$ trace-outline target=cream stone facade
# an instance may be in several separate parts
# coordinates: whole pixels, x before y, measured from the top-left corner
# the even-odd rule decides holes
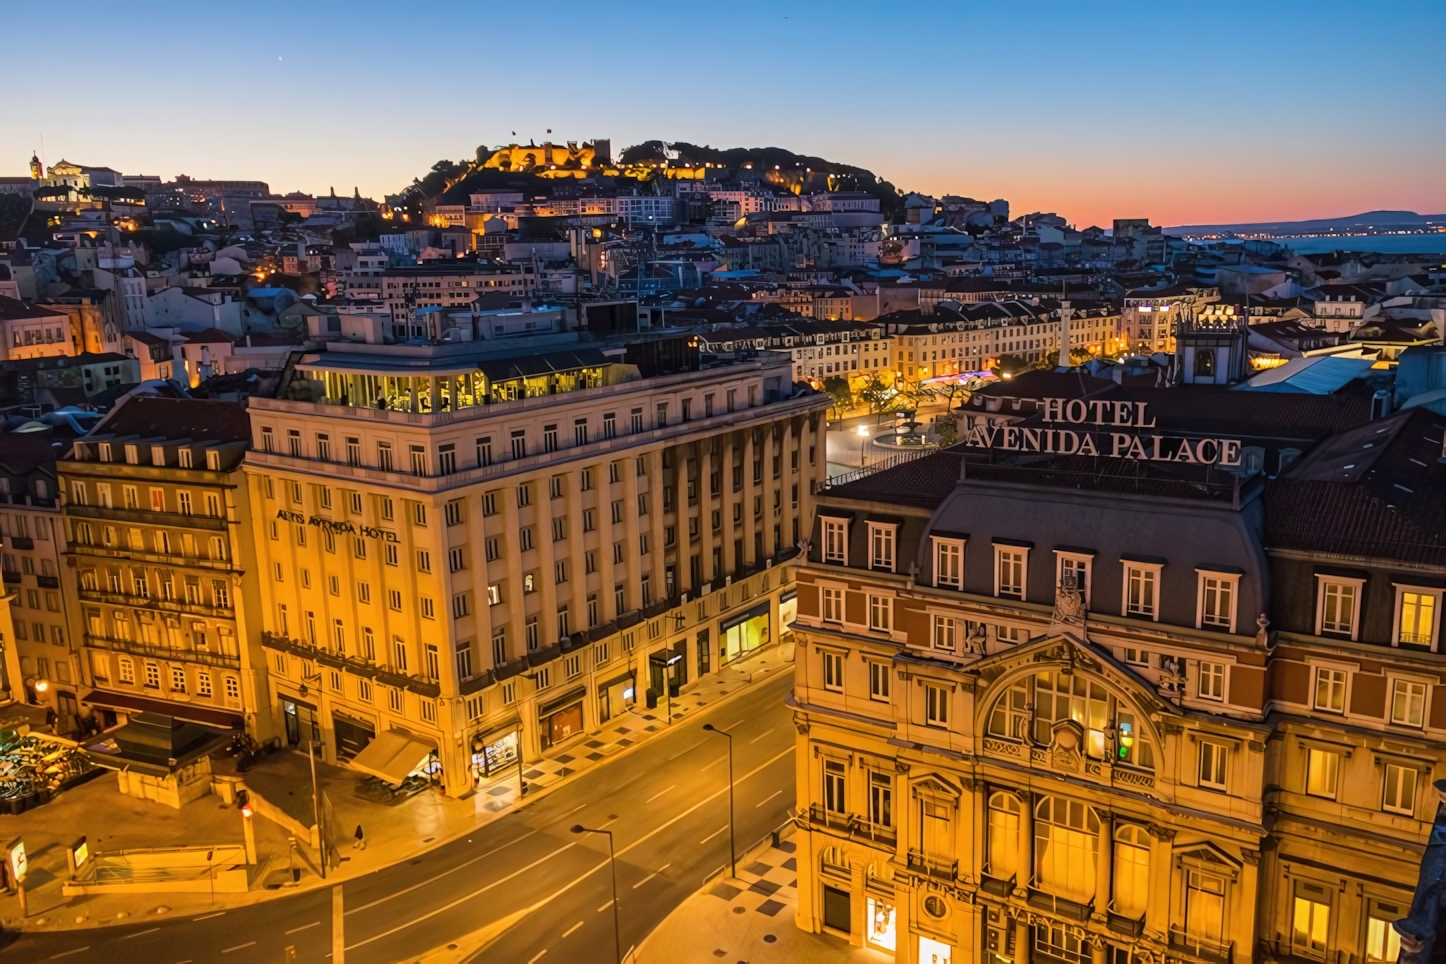
[[[787,355],[774,355],[717,368],[644,378],[615,348],[558,333],[507,343],[387,347],[336,343],[303,359],[297,373],[316,387],[316,401],[251,400],[253,446],[246,465],[258,555],[272,706],[292,743],[317,737],[328,760],[349,758],[384,730],[402,729],[437,751],[428,767],[452,794],[464,794],[541,751],[586,732],[648,697],[663,707],[667,694],[772,641],[791,620],[791,558],[811,516],[812,491],[823,478],[823,395],[794,392]]]

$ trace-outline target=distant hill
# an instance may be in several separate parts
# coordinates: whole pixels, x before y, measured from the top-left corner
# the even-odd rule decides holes
[[[1352,216],[1298,221],[1183,225],[1163,228],[1166,234],[1183,237],[1219,236],[1223,234],[1262,235],[1282,237],[1304,235],[1339,234],[1368,234],[1386,231],[1437,229],[1446,225],[1446,214],[1422,215],[1408,211],[1374,211]]]
[[[651,140],[625,149],[616,155],[615,162],[625,173],[612,180],[627,188],[642,183],[647,178],[630,176],[630,172],[651,161],[663,161],[666,152],[676,153],[675,162],[699,164],[709,163],[733,170],[756,170],[768,184],[797,192],[858,190],[879,198],[882,211],[891,218],[902,209],[902,196],[895,186],[866,169],[774,147],[750,148],[719,148]],[[416,191],[443,204],[466,203],[469,194],[480,190],[516,189],[533,196],[550,196],[559,187],[572,185],[571,180],[555,180],[526,173],[486,169],[471,161],[456,162],[443,160],[401,193]]]

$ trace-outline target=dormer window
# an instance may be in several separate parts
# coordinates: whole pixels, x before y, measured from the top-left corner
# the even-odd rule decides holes
[[[1159,595],[1160,577],[1164,562],[1137,557],[1123,557],[1123,590],[1122,611],[1125,615],[1159,621]]]
[[[178,463],[179,467],[188,469],[193,468],[193,454],[191,449],[183,447],[178,449]]]
[[[896,542],[897,524],[889,523],[869,522],[870,568],[876,570],[894,572],[896,560]]]
[[[823,543],[823,562],[848,565],[848,520],[844,518],[823,516],[821,520]]]
[[[207,469],[211,471],[220,471],[221,467],[220,460],[220,452],[215,449],[208,449],[206,452],[206,461]]]
[[[1317,595],[1316,630],[1318,635],[1331,635],[1347,637],[1353,640],[1357,639],[1359,619],[1359,602],[1366,579],[1342,575],[1317,573],[1318,590]]]
[[[932,536],[934,547],[933,571],[934,575],[934,586],[942,588],[963,589],[963,559],[965,540],[962,536],[942,536],[937,534]]]
[[[162,467],[166,466],[165,447],[158,445],[151,446],[151,461],[153,466]]]
[[[126,444],[124,448],[126,464],[140,464],[139,446],[135,444]]]

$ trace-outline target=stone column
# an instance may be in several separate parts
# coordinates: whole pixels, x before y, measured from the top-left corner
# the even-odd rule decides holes
[[[1108,946],[1103,938],[1096,938],[1090,947],[1091,959],[1091,964],[1107,964],[1108,956]]]
[[[733,472],[734,460],[740,454],[735,434],[730,432],[723,447],[722,488],[720,509],[722,516],[722,556],[723,572],[715,574],[715,578],[731,573],[739,567],[741,560],[733,558],[733,546],[740,532],[733,520],[733,507],[743,496],[742,490],[736,494],[733,490]]]
[[[1014,964],[1031,964],[1031,929],[1027,914],[1021,912],[1014,920],[1015,947]]]
[[[763,447],[755,442],[754,428],[746,430],[743,451],[743,522],[741,528],[741,536],[743,540],[743,556],[739,564],[751,565],[762,561],[762,558],[755,558],[754,547],[755,534],[761,521],[754,513],[755,498],[761,493],[761,486],[755,483],[754,470],[755,460],[761,459]]]
[[[1103,920],[1107,911],[1111,897],[1113,848],[1112,843],[1112,815],[1105,811],[1096,810],[1099,820],[1096,886],[1095,890],[1094,915],[1096,919]]]
[[[1176,832],[1173,828],[1150,826],[1149,831],[1152,841],[1149,874],[1149,891],[1145,924],[1147,932],[1163,938],[1167,932],[1170,916],[1173,869],[1172,864],[1172,842]]]
[[[1026,792],[1020,797],[1021,809],[1019,846],[1015,894],[1022,897],[1026,895],[1029,881],[1032,876],[1033,818],[1033,803],[1032,794]]]

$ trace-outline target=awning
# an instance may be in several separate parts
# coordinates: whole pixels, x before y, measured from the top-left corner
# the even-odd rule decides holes
[[[770,604],[766,601],[757,605],[744,612],[729,618],[720,623],[720,632],[724,632],[749,620],[765,616],[769,613]]]
[[[94,689],[80,700],[83,704],[132,714],[146,712],[171,716],[178,720],[227,729],[239,729],[243,726],[244,718],[241,713],[189,703],[150,699],[136,695]]]
[[[403,730],[394,729],[381,733],[348,762],[351,767],[376,777],[389,785],[398,786],[415,771],[426,763],[436,748],[433,742]]]

